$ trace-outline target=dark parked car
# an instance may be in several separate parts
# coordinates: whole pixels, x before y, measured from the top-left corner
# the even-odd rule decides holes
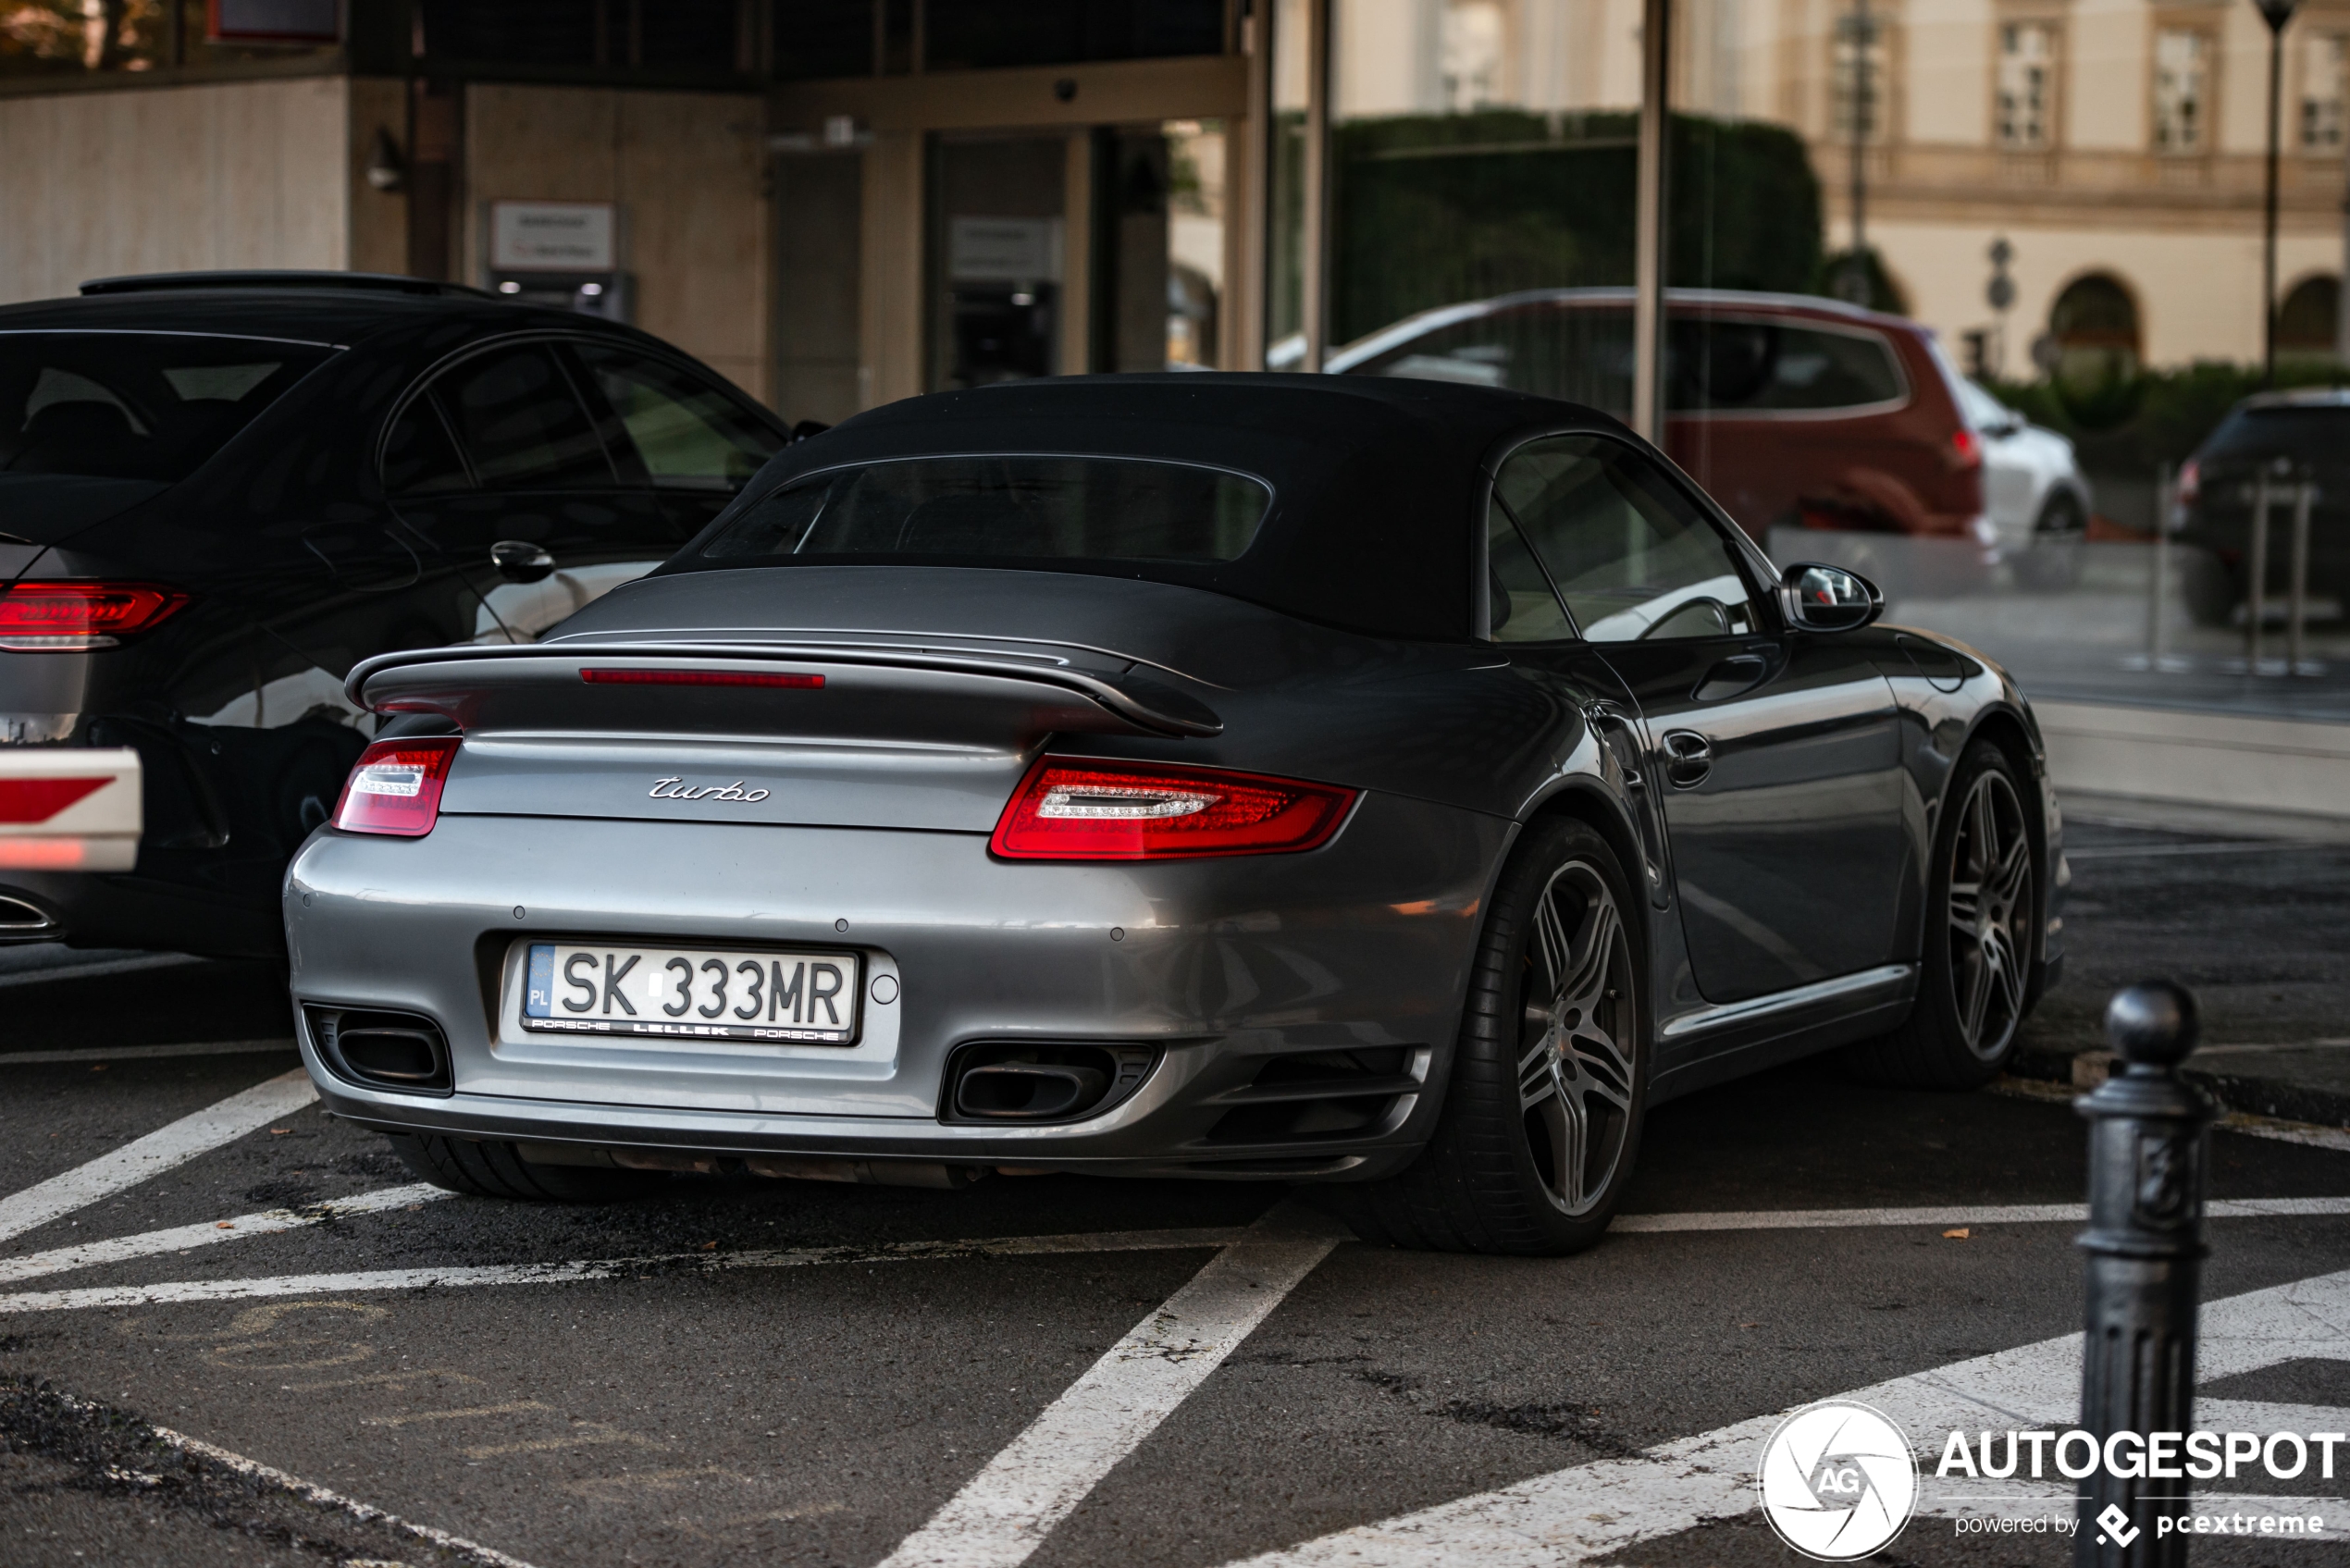
[[[535,646],[390,653],[352,672],[352,698],[393,719],[289,872],[285,904],[306,1064],[335,1113],[385,1131],[427,1179],[509,1198],[607,1195],[681,1169],[951,1186],[996,1167],[1330,1181],[1364,1232],[1420,1245],[1544,1253],[1589,1244],[1621,1200],[1650,1104],[1837,1045],[1882,1080],[1970,1086],[1996,1074],[2048,974],[2059,825],[2029,707],[1998,670],[1926,635],[1878,625],[1875,591],[1834,566],[1775,567],[1714,505],[1614,420],[1565,401],[1423,380],[1199,374],[1028,381],[895,402],[787,450],[697,541]]]
[[[142,759],[146,817],[136,869],[120,874],[0,871],[0,936],[252,956],[282,952],[278,888],[291,853],[327,816],[377,720],[343,698],[342,678],[356,661],[389,650],[448,643],[525,641],[692,538],[787,437],[779,423],[713,373],[643,332],[420,280],[330,274],[215,274],[116,279],[85,285],[80,298],[0,308],[0,745],[134,747]]]
[[[2259,477],[2266,472],[2272,488],[2266,587],[2268,604],[2282,609],[2290,586],[2294,490],[2305,479],[2315,486],[2309,528],[2307,590],[2350,607],[2350,390],[2327,389],[2257,395],[2237,405],[2180,470],[2178,538],[2198,551],[2185,561],[2182,584],[2192,618],[2201,625],[2228,625],[2249,599],[2252,520]]]

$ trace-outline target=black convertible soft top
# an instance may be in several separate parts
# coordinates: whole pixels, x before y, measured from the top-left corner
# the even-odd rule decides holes
[[[1274,501],[1250,549],[1231,562],[1036,560],[1038,569],[1143,578],[1211,590],[1327,624],[1389,636],[1446,640],[1468,636],[1480,461],[1501,438],[1525,431],[1622,427],[1606,414],[1552,399],[1438,381],[1299,375],[1194,373],[1043,378],[912,398],[866,412],[774,457],[704,535],[661,569],[662,574],[752,566],[743,556],[704,556],[702,547],[748,508],[793,479],[829,469],[906,457],[1020,453],[1160,459],[1225,467],[1257,476],[1272,487]],[[873,558],[873,564],[983,564],[901,555]],[[787,554],[759,557],[758,568],[819,562]]]

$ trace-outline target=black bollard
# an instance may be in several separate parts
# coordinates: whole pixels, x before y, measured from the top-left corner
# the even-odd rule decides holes
[[[2119,1070],[2075,1106],[2091,1123],[2088,1229],[2077,1241],[2088,1258],[2081,1426],[2100,1442],[2115,1432],[2183,1433],[2191,1429],[2203,1220],[2207,1130],[2214,1110],[2175,1070],[2197,1043],[2199,1025],[2195,996],[2176,983],[2154,982],[2117,992],[2107,1009],[2105,1028]],[[2156,1516],[2183,1512],[2185,1479],[2115,1478],[2102,1466],[2081,1482],[2074,1552],[2076,1568],[2150,1568],[2186,1563],[2187,1537],[2157,1531]]]

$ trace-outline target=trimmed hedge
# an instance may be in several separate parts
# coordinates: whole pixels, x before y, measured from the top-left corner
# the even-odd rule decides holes
[[[2033,421],[2073,438],[2084,468],[2109,473],[2148,473],[2162,464],[2177,464],[2189,457],[2236,403],[2264,388],[2260,367],[2220,361],[2197,361],[2180,370],[2141,372],[2126,377],[2109,377],[2084,386],[2056,379],[2024,382],[1985,381],[1986,389]],[[2288,356],[2278,361],[2277,388],[2350,385],[2350,370],[2329,358]]]
[[[1627,112],[1552,117],[1496,109],[1459,115],[1391,117],[1342,122],[1333,128],[1335,171],[1332,340],[1344,343],[1420,310],[1528,289],[1630,284],[1634,273],[1636,117]],[[1677,114],[1672,118],[1668,281],[1673,285],[1808,292],[1817,276],[1821,248],[1821,194],[1801,140],[1782,127]]]

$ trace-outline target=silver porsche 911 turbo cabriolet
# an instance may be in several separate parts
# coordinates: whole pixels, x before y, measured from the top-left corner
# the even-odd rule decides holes
[[[1835,567],[1776,567],[1670,463],[1604,414],[1531,396],[1427,381],[1197,375],[1055,379],[912,398],[788,448],[680,554],[527,647],[425,648],[370,659],[350,673],[351,695],[381,721],[334,814],[292,862],[284,896],[303,1056],[331,1111],[384,1131],[427,1179],[478,1194],[605,1198],[684,1169],[951,1186],[996,1169],[1313,1181],[1361,1233],[1413,1246],[1553,1253],[1594,1241],[1621,1199],[1649,1106],[1701,1086],[1832,1048],[1877,1082],[1962,1088],[1993,1076],[2053,970],[2060,828],[2031,710],[2002,672],[1959,646],[1880,623],[1876,590]]]

